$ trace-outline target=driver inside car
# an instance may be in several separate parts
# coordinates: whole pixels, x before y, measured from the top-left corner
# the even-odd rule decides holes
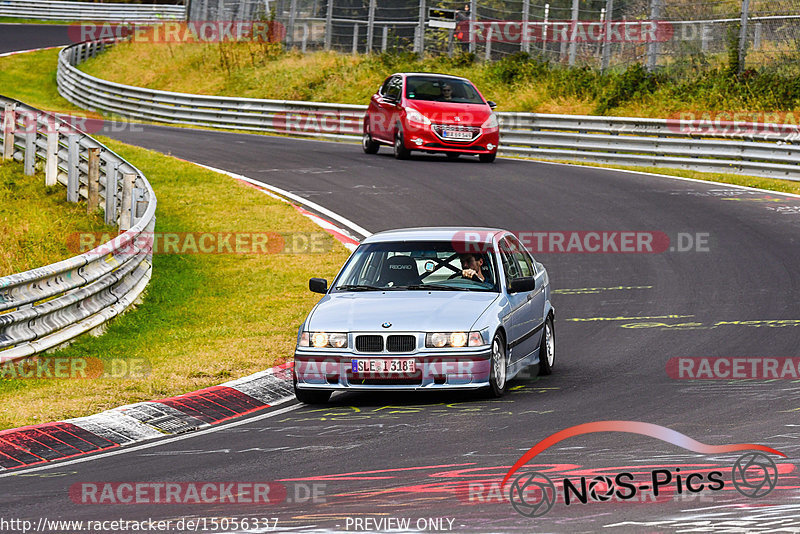
[[[465,253],[460,256],[461,265],[462,269],[461,273],[463,278],[472,280],[478,282],[490,283],[483,271],[484,260],[482,256],[478,254],[469,253]]]

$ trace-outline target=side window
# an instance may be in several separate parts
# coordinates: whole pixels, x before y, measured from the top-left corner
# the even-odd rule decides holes
[[[385,80],[380,89],[379,92],[380,95],[383,96],[387,94],[392,77],[390,76]]]
[[[521,277],[518,264],[515,260],[512,250],[506,239],[502,239],[499,244],[500,254],[506,278],[506,283],[510,284],[511,280]]]
[[[513,252],[514,259],[519,268],[520,275],[523,277],[529,277],[533,276],[532,269],[526,254],[523,251]]]
[[[399,99],[402,85],[402,77],[396,76],[390,79],[387,90],[385,94],[391,98]]]
[[[517,268],[520,277],[532,277],[535,273],[530,256],[522,244],[513,236],[507,236],[504,240],[508,245],[512,254],[514,262]]]

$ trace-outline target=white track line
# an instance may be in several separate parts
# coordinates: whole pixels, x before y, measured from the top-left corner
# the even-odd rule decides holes
[[[348,228],[360,234],[364,237],[370,237],[372,233],[348,219],[316,203],[303,198],[288,191],[254,179],[225,170],[216,168],[198,163],[192,162],[194,164],[209,170],[235,178],[269,190],[275,193],[290,199],[321,213],[342,224]]]

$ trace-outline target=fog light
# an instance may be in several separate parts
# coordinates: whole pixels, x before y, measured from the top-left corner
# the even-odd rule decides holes
[[[421,139],[419,138],[416,138],[412,139],[412,142],[418,146],[420,146],[425,142]]]
[[[487,149],[491,151],[491,149],[492,151],[495,147],[496,146],[490,143],[488,144],[487,145]]]

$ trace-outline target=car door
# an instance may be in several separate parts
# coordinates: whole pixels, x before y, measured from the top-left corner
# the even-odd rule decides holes
[[[377,102],[378,108],[378,121],[380,124],[373,135],[384,141],[393,142],[394,138],[394,125],[399,116],[402,85],[402,76],[396,75],[391,77],[385,86],[385,90]]]
[[[537,269],[536,263],[530,254],[519,242],[515,237],[510,236],[509,240],[513,245],[513,257],[523,277],[529,277],[533,278],[535,285],[532,291],[526,292],[526,299],[528,304],[525,308],[525,317],[520,317],[520,323],[526,325],[522,328],[523,336],[529,336],[521,345],[524,347],[523,351],[527,355],[532,354],[538,350],[543,332],[545,301],[546,296],[544,287],[546,274],[544,269]]]
[[[515,257],[514,246],[506,237],[501,240],[499,244],[500,253],[506,280],[507,296],[509,301],[510,311],[505,322],[508,338],[507,342],[510,352],[510,360],[512,364],[530,354],[530,336],[528,332],[532,328],[531,320],[529,292],[522,291],[516,292],[511,292],[512,283],[516,280],[522,279],[524,271],[520,267],[519,259]]]

